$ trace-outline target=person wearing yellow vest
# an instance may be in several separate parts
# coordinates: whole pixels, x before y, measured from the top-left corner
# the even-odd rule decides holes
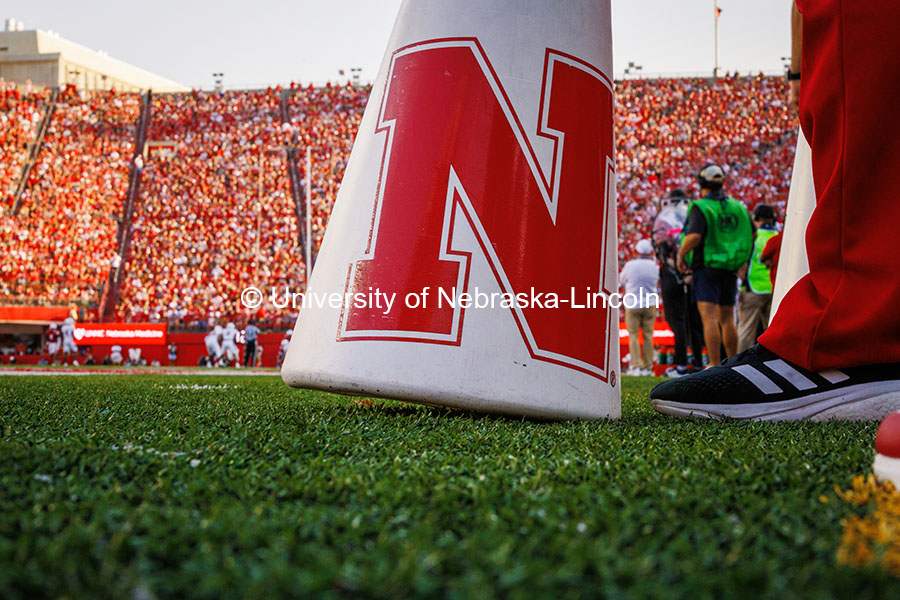
[[[760,204],[754,210],[753,219],[756,230],[753,248],[753,253],[745,274],[744,287],[740,294],[738,313],[738,352],[742,352],[755,344],[758,335],[764,331],[768,324],[772,300],[773,286],[770,277],[770,270],[761,260],[761,256],[768,241],[779,232],[775,227],[775,211],[770,205]]]
[[[722,190],[725,178],[725,170],[717,164],[706,164],[697,175],[701,197],[690,204],[688,211],[688,220],[677,257],[677,268],[684,273],[691,273],[694,293],[703,324],[705,341],[711,366],[718,365],[721,359],[721,347],[724,346],[726,357],[736,354],[738,339],[735,318],[735,307],[737,295],[737,273],[750,259],[753,248],[753,228],[748,211],[741,201],[726,196]]]

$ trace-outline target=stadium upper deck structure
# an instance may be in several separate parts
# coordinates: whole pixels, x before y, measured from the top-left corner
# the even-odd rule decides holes
[[[71,86],[26,89],[6,83],[0,93],[0,144],[3,154],[0,181],[0,321],[42,324],[76,311],[81,320],[164,322],[180,327],[205,327],[212,319],[245,321],[249,316],[239,304],[240,290],[249,285],[303,288],[307,272],[303,254],[306,218],[310,218],[313,248],[320,243],[367,98],[368,88],[347,84],[316,87],[295,85],[257,90],[158,92],[91,91]],[[783,208],[789,186],[797,124],[787,102],[787,88],[781,78],[758,76],[719,78],[633,79],[617,82],[617,164],[620,261],[629,257],[636,241],[648,235],[657,200],[677,186],[696,193],[693,175],[706,160],[730,165],[729,191],[752,206],[763,201]],[[265,305],[255,316],[271,326],[289,326],[296,316]],[[313,156],[309,183],[306,168],[307,147]],[[311,214],[306,215],[306,189],[310,189]]]
[[[57,87],[69,84],[88,90],[110,90],[140,92],[151,88],[160,91],[187,91],[186,86],[111,57],[102,52],[93,50],[65,39],[53,32],[40,30],[21,30],[20,25],[15,19],[6,19],[5,31],[0,32],[0,78],[22,82],[29,80],[36,86]]]

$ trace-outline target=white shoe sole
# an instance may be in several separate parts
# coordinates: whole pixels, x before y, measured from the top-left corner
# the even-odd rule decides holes
[[[881,454],[876,454],[873,467],[873,470],[877,478],[882,481],[892,481],[896,489],[900,490],[900,458],[889,457]]]
[[[683,377],[698,371],[696,371],[681,373],[675,370],[671,371],[666,371],[663,376],[673,379]]]
[[[859,421],[879,420],[900,408],[900,381],[895,381],[861,384],[841,388],[784,401],[748,404],[695,404],[656,399],[651,400],[651,406],[659,412],[673,416],[720,419],[725,418],[744,420],[777,421],[807,420],[816,421],[838,420]]]

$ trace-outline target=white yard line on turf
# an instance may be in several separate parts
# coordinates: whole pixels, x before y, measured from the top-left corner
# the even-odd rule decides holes
[[[15,368],[13,369],[0,369],[0,376],[33,376],[37,375],[44,376],[75,376],[98,375],[126,375],[141,374],[164,375],[193,376],[280,376],[280,371],[236,370],[177,370],[145,368],[125,369],[77,369]]]

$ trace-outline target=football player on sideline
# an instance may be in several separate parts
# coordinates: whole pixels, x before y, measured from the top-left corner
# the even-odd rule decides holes
[[[284,336],[280,343],[279,349],[277,357],[277,367],[281,368],[285,358],[291,339],[292,334],[292,330],[286,331]]]
[[[236,364],[240,356],[238,348],[236,344],[236,340],[239,333],[233,322],[228,322],[222,333],[222,352],[226,362],[234,366],[240,367],[240,364]]]
[[[222,327],[217,325],[207,333],[204,339],[207,350],[207,367],[217,366],[222,356],[222,351],[220,345],[219,339],[222,333]]]
[[[57,323],[51,323],[47,333],[47,349],[48,353],[51,357],[56,355],[60,349],[60,335]]]
[[[68,317],[64,321],[60,331],[62,338],[62,352],[67,355],[77,353],[78,349],[74,340],[75,326],[74,318]]]

